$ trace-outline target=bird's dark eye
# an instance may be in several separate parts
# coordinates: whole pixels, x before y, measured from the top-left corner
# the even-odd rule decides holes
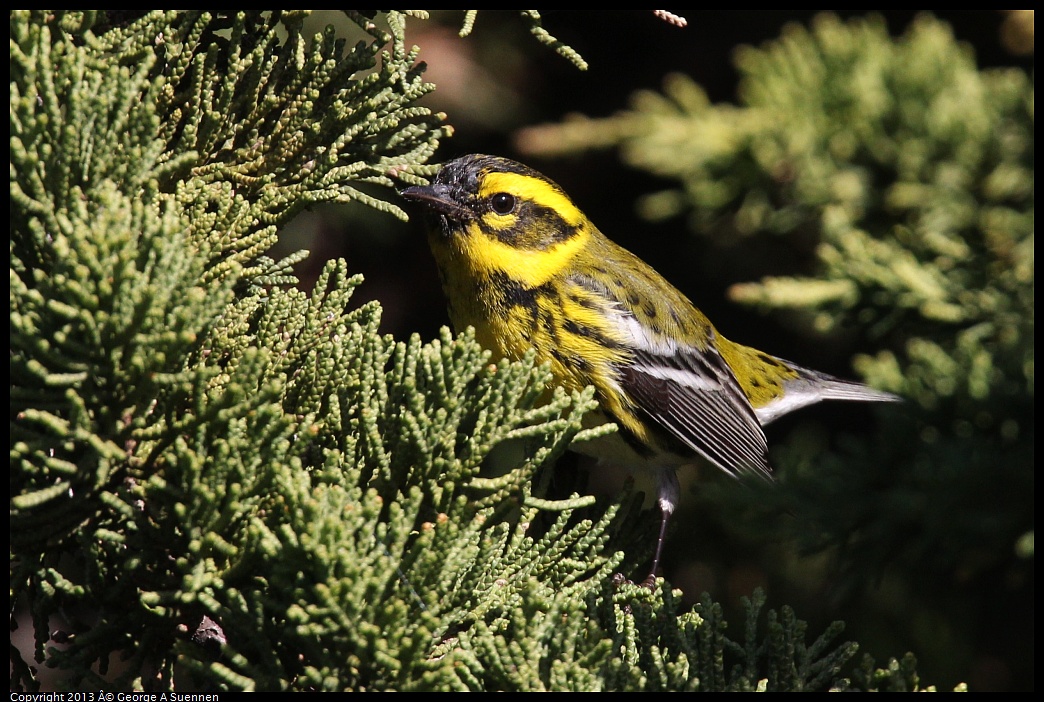
[[[493,195],[490,201],[491,207],[495,213],[503,215],[510,213],[514,210],[516,203],[516,198],[508,193],[498,193]]]

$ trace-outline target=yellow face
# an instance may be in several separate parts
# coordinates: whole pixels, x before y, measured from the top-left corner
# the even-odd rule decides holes
[[[525,288],[535,288],[547,282],[566,268],[587,243],[591,227],[586,217],[557,186],[545,179],[532,174],[479,169],[475,177],[477,181],[467,207],[468,217],[447,224],[455,230],[445,243],[455,250],[461,260],[456,264],[464,267],[470,275],[481,279],[496,275],[505,276]]]

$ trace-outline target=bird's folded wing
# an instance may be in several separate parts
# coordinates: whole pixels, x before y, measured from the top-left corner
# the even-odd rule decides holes
[[[767,477],[771,474],[766,436],[754,411],[724,359],[711,347],[703,351],[683,346],[676,346],[670,354],[636,349],[632,363],[618,370],[622,388],[637,405],[641,412],[688,447],[706,458],[730,475],[737,477],[751,472]]]

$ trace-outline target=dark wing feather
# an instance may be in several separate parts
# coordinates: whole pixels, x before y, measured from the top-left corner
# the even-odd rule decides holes
[[[691,449],[703,456],[727,473],[737,477],[748,472],[770,477],[767,440],[758,418],[724,359],[710,346],[705,352],[688,347],[679,347],[670,355],[646,350],[636,350],[632,364],[620,370],[620,381],[623,389],[637,404],[646,416]]]

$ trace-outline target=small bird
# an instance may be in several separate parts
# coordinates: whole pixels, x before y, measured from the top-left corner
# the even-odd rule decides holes
[[[533,349],[539,361],[549,363],[554,383],[572,390],[594,385],[601,411],[595,422],[615,421],[619,431],[575,447],[579,452],[632,469],[645,468],[657,473],[660,529],[647,586],[654,585],[669,520],[681,496],[676,470],[702,457],[733,477],[751,474],[772,477],[764,426],[780,416],[821,400],[896,401],[898,396],[812,370],[724,338],[703,313],[645,262],[605,237],[555,182],[521,163],[495,156],[472,154],[445,163],[430,185],[406,187],[400,195],[425,207],[430,213],[429,241],[448,301],[451,321],[458,332],[472,325],[479,343],[499,357],[518,359]]]

